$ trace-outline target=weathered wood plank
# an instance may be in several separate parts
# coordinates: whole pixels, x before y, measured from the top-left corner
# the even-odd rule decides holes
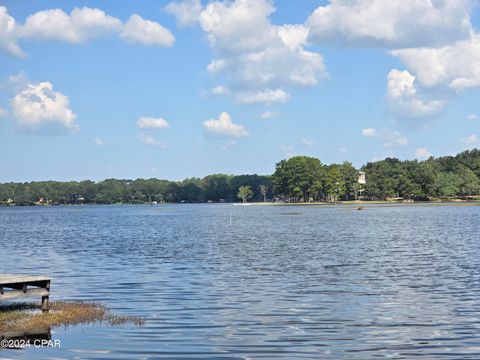
[[[13,274],[0,274],[0,300],[6,300],[20,297],[35,296],[41,296],[42,302],[42,311],[47,312],[49,309],[49,297],[51,280],[49,278],[40,276],[21,275]]]
[[[0,300],[10,299],[20,297],[41,296],[49,296],[49,290],[44,288],[35,288],[31,289],[26,289],[25,291],[21,290],[4,291],[3,295],[0,295]]]
[[[10,285],[14,284],[13,285],[21,283],[34,283],[45,282],[50,281],[50,278],[41,276],[20,275],[16,274],[1,274],[0,272],[0,286]]]
[[[37,329],[26,331],[17,331],[0,333],[0,339],[20,338],[33,337],[39,336],[41,337],[46,336],[50,336],[52,330],[48,327],[42,327]]]

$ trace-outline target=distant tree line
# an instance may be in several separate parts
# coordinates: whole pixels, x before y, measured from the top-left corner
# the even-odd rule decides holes
[[[475,149],[463,152],[455,156],[448,156],[437,158],[432,157],[425,161],[409,160],[402,161],[395,158],[389,158],[379,161],[366,163],[360,170],[366,173],[367,184],[361,186],[358,182],[358,171],[348,161],[341,164],[323,165],[318,158],[299,156],[277,162],[275,173],[271,176],[275,193],[285,195],[291,201],[321,201],[350,200],[361,195],[362,199],[383,200],[390,198],[398,198],[418,200],[427,200],[434,197],[469,198],[480,194],[480,150]]]
[[[372,198],[381,199],[388,197],[402,197],[412,199],[419,199],[433,197],[448,197],[467,198],[480,194],[480,150],[476,149],[463,152],[455,156],[448,156],[437,158],[432,157],[422,162],[414,161],[400,161],[394,158],[390,158],[380,161],[367,163],[362,169],[367,175],[366,195]]]
[[[238,201],[238,189],[243,186],[249,186],[252,193],[248,198],[252,201],[264,201],[265,197],[272,199],[272,186],[270,176],[252,175],[246,175],[234,176],[222,174],[208,175],[204,179],[192,178],[178,182],[155,179],[144,179],[128,180],[108,179],[99,182],[95,182],[87,180],[78,182],[74,181],[67,182],[45,181],[22,183],[8,183],[0,184],[0,203],[6,204],[10,203],[18,205],[49,204],[105,204],[124,203],[137,204],[151,202],[193,203],[206,202],[231,202]]]
[[[317,157],[297,156],[277,163],[274,174],[270,176],[254,175],[243,175],[235,176],[223,174],[210,175],[203,178],[191,178],[178,182],[155,179],[120,180],[110,179],[98,182],[89,181],[71,182],[46,181],[23,183],[8,183],[0,184],[0,203],[21,205],[42,204],[96,204],[161,202],[186,203],[249,201],[265,201],[277,198],[293,202],[351,200],[359,197],[363,199],[380,200],[395,198],[422,200],[436,197],[469,198],[480,194],[480,150],[474,149],[456,155],[436,158],[432,157],[424,161],[410,160],[403,161],[393,158],[368,163],[358,170],[350,163],[324,165]],[[358,185],[359,170],[365,172],[367,181],[366,185]]]

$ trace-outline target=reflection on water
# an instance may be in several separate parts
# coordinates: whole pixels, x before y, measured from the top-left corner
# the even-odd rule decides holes
[[[15,349],[20,349],[25,348],[26,344],[39,345],[43,343],[52,339],[51,334],[51,329],[48,327],[39,328],[27,331],[22,331],[0,332],[0,340],[7,340],[7,346],[2,346],[2,348]],[[2,350],[0,347],[0,351]]]
[[[50,207],[46,208],[0,208],[0,272],[36,273],[53,277],[51,298],[101,301],[117,313],[146,317],[147,323],[142,327],[87,326],[53,330],[52,338],[61,340],[61,348],[3,351],[0,356],[13,358],[95,358],[244,359],[328,359],[411,358],[480,359],[480,221],[480,207],[420,206],[383,207],[367,206],[364,212],[346,206],[288,208],[281,206],[198,205]]]

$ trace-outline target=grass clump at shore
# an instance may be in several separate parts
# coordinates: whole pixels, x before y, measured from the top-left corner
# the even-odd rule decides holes
[[[32,331],[39,328],[91,324],[99,322],[106,323],[113,326],[119,325],[130,324],[139,326],[145,324],[144,320],[138,317],[118,315],[111,313],[103,304],[77,301],[68,302],[60,301],[55,301],[50,303],[50,311],[43,313],[38,305],[27,303],[0,306],[0,333],[5,332],[23,331],[25,332]]]

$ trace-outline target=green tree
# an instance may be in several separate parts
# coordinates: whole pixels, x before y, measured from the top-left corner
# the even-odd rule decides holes
[[[459,195],[464,196],[470,196],[475,195],[480,193],[480,181],[473,171],[468,168],[463,167],[458,174],[461,181],[459,185]]]
[[[344,194],[346,189],[345,182],[343,178],[342,174],[338,165],[329,165],[326,170],[324,180],[324,192],[327,197],[332,201],[336,202],[338,198]]]
[[[231,183],[232,177],[228,175],[222,174],[215,174],[207,176],[203,179],[203,184],[205,195],[206,200],[215,201],[215,202],[222,201],[232,201],[235,199],[232,195],[233,191],[232,190]]]
[[[433,195],[438,196],[453,197],[460,193],[459,188],[462,180],[458,175],[452,172],[441,172],[436,174],[434,184],[434,188]]]
[[[373,199],[384,199],[390,197],[395,197],[399,196],[399,179],[401,172],[401,161],[395,158],[387,158],[384,160],[367,163],[362,169],[367,175],[367,183],[365,187],[365,191],[366,195]]]
[[[312,188],[315,183],[322,175],[322,165],[319,159],[305,156],[296,156],[287,160],[283,160],[276,164],[276,168],[275,172],[272,176],[272,181],[276,192],[287,196],[291,199],[289,200],[298,201],[302,198],[304,202],[309,202]]]
[[[232,176],[231,181],[231,187],[232,191],[231,198],[234,199],[236,198],[236,192],[240,186],[250,186],[253,193],[252,200],[257,201],[262,201],[269,195],[268,193],[271,186],[271,181],[270,176],[266,176],[254,174],[252,175],[242,175]],[[261,187],[262,185],[267,187],[267,194],[262,194]]]
[[[339,171],[340,171],[345,188],[345,192],[341,195],[346,200],[354,199],[356,194],[358,182],[358,170],[353,166],[351,162],[343,162],[339,167]]]
[[[250,186],[242,186],[238,189],[238,193],[237,196],[241,199],[243,203],[246,203],[249,198],[253,196],[253,193]]]

